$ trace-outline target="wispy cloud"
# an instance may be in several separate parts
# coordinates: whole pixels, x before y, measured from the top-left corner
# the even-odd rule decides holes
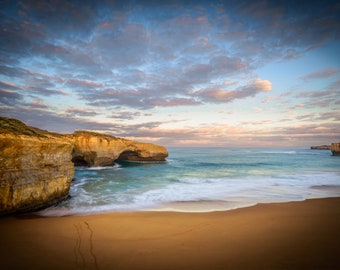
[[[96,111],[84,109],[73,108],[69,108],[65,110],[65,115],[69,117],[80,116],[94,116],[98,114],[95,112]]]
[[[123,111],[115,111],[111,113],[108,117],[111,118],[119,120],[131,120],[137,118],[141,116],[141,113],[137,111],[121,110]]]
[[[302,80],[307,81],[315,79],[326,78],[328,78],[334,76],[338,74],[340,74],[340,69],[336,68],[327,68],[322,70],[310,73],[301,77]]]
[[[22,95],[19,94],[12,90],[0,89],[0,103],[4,104],[5,105],[14,106],[18,104],[18,102],[22,100]]]

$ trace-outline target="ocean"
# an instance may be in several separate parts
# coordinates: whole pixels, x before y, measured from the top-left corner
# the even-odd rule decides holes
[[[196,212],[227,210],[254,205],[260,203],[299,201],[312,198],[335,197],[340,197],[340,157],[331,155],[331,151],[323,150],[299,149],[235,148],[168,148],[169,156],[166,162],[154,163],[143,163],[123,162],[111,167],[89,168],[77,166],[70,190],[70,198],[54,206],[39,212],[40,215],[49,216],[82,215],[112,211],[173,211]]]

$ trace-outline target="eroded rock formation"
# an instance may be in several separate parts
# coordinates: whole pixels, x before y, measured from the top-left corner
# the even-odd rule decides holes
[[[49,206],[67,198],[70,186],[74,173],[74,165],[89,166],[110,166],[117,160],[138,161],[164,161],[168,154],[166,148],[158,145],[137,142],[107,135],[83,131],[68,135],[63,135],[52,133],[27,126],[18,120],[0,117],[0,214],[30,211]]]
[[[115,161],[119,160],[134,161],[164,161],[168,154],[166,148],[162,146],[146,143],[142,143],[107,135],[84,131],[77,131],[72,136],[74,143],[74,149],[72,154],[73,158],[72,159],[75,165],[90,166],[108,166],[113,165]]]
[[[334,156],[340,155],[340,142],[338,143],[332,143],[331,146],[331,151]]]

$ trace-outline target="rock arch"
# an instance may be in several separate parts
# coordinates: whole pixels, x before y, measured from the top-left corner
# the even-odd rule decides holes
[[[141,161],[141,159],[140,154],[136,151],[130,150],[126,150],[121,153],[120,154],[116,160],[117,161]]]

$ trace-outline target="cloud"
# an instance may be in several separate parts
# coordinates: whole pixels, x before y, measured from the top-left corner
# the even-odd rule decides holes
[[[211,30],[212,26],[208,18],[203,18],[194,14],[189,14],[185,12],[181,12],[177,9],[169,9],[168,12],[171,17],[165,17],[160,23],[159,28],[155,29],[152,36],[152,41],[156,46],[163,47],[168,47],[173,49],[175,55],[180,52],[191,46],[193,41],[197,40],[203,36],[204,37]],[[176,17],[176,13],[178,14]]]
[[[63,46],[46,43],[40,43],[32,48],[32,53],[37,57],[43,57],[45,62],[51,62],[49,63],[59,64],[56,67],[65,71],[72,72],[75,68],[80,71],[84,72],[95,73],[99,73],[99,74],[103,72],[101,68],[99,63],[90,55],[82,45],[85,44],[74,44],[66,46]],[[60,66],[60,63],[66,63],[68,65]],[[79,46],[78,48],[75,46]]]
[[[28,107],[35,109],[46,109],[46,110],[50,108],[50,105],[43,103],[43,102],[40,98],[36,99],[29,103],[23,103],[23,107],[27,108]]]
[[[225,76],[229,74],[238,73],[239,73],[246,69],[249,69],[249,65],[243,61],[239,58],[234,57],[234,58],[229,57],[225,55],[215,57],[210,60],[210,63],[212,67],[213,71],[213,73],[217,75],[218,76]]]
[[[119,120],[131,120],[136,118],[137,117],[141,116],[141,113],[137,111],[134,112],[126,110],[122,110],[124,111],[114,111],[107,117],[113,118]]]
[[[268,80],[256,79],[249,88],[251,89],[255,89],[255,91],[271,91],[272,89],[272,83]]]
[[[181,3],[148,5],[138,4],[134,6],[121,2],[96,4],[88,2],[60,2],[51,1],[27,1],[19,3],[17,12],[21,14],[14,23],[13,10],[8,6],[3,11],[5,26],[2,30],[5,43],[1,45],[3,54],[2,59],[9,57],[14,61],[18,59],[29,59],[33,64],[32,71],[16,64],[0,67],[5,76],[14,75],[20,79],[28,93],[45,96],[66,93],[59,90],[65,86],[71,92],[76,91],[91,106],[122,106],[142,108],[150,108],[163,105],[167,106],[190,105],[199,103],[189,95],[195,89],[210,88],[215,89],[215,95],[211,89],[208,95],[215,96],[216,102],[250,96],[254,90],[239,89],[235,92],[225,93],[223,89],[218,90],[217,80],[226,78],[248,72],[267,59],[291,58],[305,50],[304,43],[289,43],[295,40],[303,40],[298,28],[310,21],[315,21],[311,15],[317,12],[316,8],[306,10],[305,19],[295,18],[297,25],[290,25],[287,18],[294,13],[294,9],[290,9],[283,3],[273,5],[268,2],[246,2],[242,4],[229,3],[219,6],[219,12],[214,4],[198,3],[194,5]],[[331,35],[336,28],[327,22],[327,27],[315,24],[315,29],[322,29]],[[327,16],[329,22],[335,21],[332,10]],[[49,75],[43,73],[43,66],[48,67]],[[228,45],[221,43],[221,38],[229,41]],[[309,48],[315,44],[310,44],[315,39],[309,39]],[[321,10],[325,10],[329,5],[323,4]],[[167,12],[163,14],[166,6]]]
[[[23,95],[18,93],[17,94],[18,90],[22,90],[18,86],[12,83],[0,81],[0,103],[2,103],[4,105],[10,105],[14,106],[20,103],[23,99]]]
[[[329,90],[311,91],[305,91],[298,94],[298,97],[302,97],[315,98],[322,98],[335,97],[338,93],[339,95],[339,90],[331,89],[327,89]]]
[[[257,68],[272,62],[279,63],[302,57],[313,50],[321,50],[327,45],[339,40],[339,6],[333,1],[242,1],[167,1],[163,3],[155,1],[64,1],[54,0],[40,1],[26,0],[22,1],[5,1],[0,11],[0,82],[0,101],[3,105],[2,110],[6,115],[29,120],[48,129],[70,130],[74,128],[104,130],[114,133],[159,138],[170,143],[172,135],[180,137],[182,132],[197,142],[201,139],[208,140],[208,130],[199,129],[174,131],[163,130],[164,137],[159,137],[155,127],[159,127],[161,121],[144,123],[146,127],[151,127],[154,132],[149,134],[142,126],[124,124],[137,118],[142,122],[144,116],[151,113],[159,119],[168,117],[157,113],[158,107],[164,107],[195,106],[226,103],[255,96],[273,90],[270,80],[258,79],[246,82],[247,78],[266,77],[265,73],[257,76]],[[317,109],[321,106],[330,106],[334,108],[339,104],[339,81],[333,81],[328,87],[314,91],[303,90],[293,96],[305,104],[304,110]],[[339,71],[335,66],[300,76],[301,80],[308,81],[329,78],[334,79]],[[338,121],[335,115],[325,109],[323,114],[315,115],[314,121]],[[286,106],[282,101],[289,97],[268,97],[263,101]],[[116,123],[95,122],[93,116],[97,119],[112,119]],[[212,133],[223,134],[222,130],[216,130],[209,126]],[[277,138],[287,138],[282,134],[276,134]],[[262,133],[261,138],[268,139]]]
[[[145,129],[139,129],[131,130],[125,135],[133,139],[160,143],[169,146],[179,146],[183,145],[190,146],[200,146],[211,145],[213,140],[215,146],[225,146],[242,147],[260,145],[263,147],[274,146],[289,147],[309,144],[312,145],[316,142],[323,143],[329,143],[339,139],[340,125],[325,124],[321,126],[316,124],[304,124],[299,126],[287,127],[279,127],[274,130],[267,128],[260,122],[256,123],[253,123],[251,127],[240,126],[236,126],[218,123],[211,123],[198,126],[193,126],[182,128],[165,129],[160,127],[152,127]]]
[[[2,65],[0,67],[0,74],[4,75],[2,76],[7,76],[8,78],[15,77],[24,77],[30,74],[29,71],[26,70],[18,67],[15,67],[15,68]]]
[[[64,91],[60,90],[48,89],[43,87],[35,86],[30,86],[28,87],[24,87],[24,90],[28,92],[29,93],[36,94],[44,96],[59,95],[68,95],[68,93]]]
[[[76,130],[89,130],[104,131],[108,133],[112,133],[118,135],[124,135],[124,126],[120,124],[116,123],[98,122],[92,120],[82,119],[75,116],[68,115],[66,118],[64,114],[59,114],[55,112],[45,108],[33,107],[23,107],[17,108],[10,106],[6,107],[0,107],[0,114],[7,117],[12,117],[20,120],[25,122],[26,124],[48,130],[52,132],[65,133],[72,133]]]
[[[310,80],[328,78],[336,75],[340,73],[340,69],[331,67],[331,68],[324,69],[319,71],[313,72],[299,78],[305,81],[309,81]]]
[[[20,15],[23,20],[27,20],[29,22],[34,18],[33,22],[38,23],[48,31],[54,33],[59,36],[69,37],[71,35],[75,35],[74,33],[80,37],[83,37],[92,29],[94,21],[98,15],[96,6],[89,1],[62,1],[54,0],[40,1],[28,0],[19,2],[18,6],[20,11]]]
[[[19,94],[12,90],[6,90],[0,89],[0,103],[1,103],[5,105],[9,105],[14,106],[18,104],[22,99],[22,95]]]
[[[94,116],[98,114],[95,111],[87,109],[73,108],[69,108],[65,110],[65,115],[69,117],[70,116],[86,116],[84,117],[90,116]]]
[[[209,57],[210,53],[217,50],[218,48],[218,46],[212,43],[210,39],[208,38],[197,38],[195,43],[190,46],[186,47],[182,52],[183,54],[198,55]]]
[[[73,89],[78,89],[82,90],[85,89],[87,90],[92,89],[96,89],[101,88],[105,86],[103,83],[93,82],[95,81],[83,80],[74,79],[70,79],[65,81],[65,85],[70,87]]]
[[[320,112],[318,116],[317,118],[316,116],[316,120],[328,121],[332,121],[336,122],[334,121],[340,122],[340,110],[338,109],[339,110],[332,112],[334,111],[328,112]]]
[[[131,24],[127,23],[118,28],[110,28],[105,32],[102,31],[98,33],[94,31],[92,39],[88,45],[88,49],[91,49],[91,53],[98,56],[96,59],[100,64],[107,68],[122,67],[126,67],[144,64],[148,53],[149,38],[144,25],[140,24]]]
[[[48,89],[48,87],[52,87],[54,88],[55,86],[51,81],[34,77],[30,77],[27,81],[27,83],[28,81],[30,86],[23,86],[17,85],[13,83],[8,82],[0,81],[0,89],[7,90],[12,90],[23,96],[26,95],[35,94],[44,96],[59,95],[67,95],[68,93],[64,91],[60,90]]]
[[[266,92],[272,90],[272,85],[270,81],[261,79],[257,79],[247,85],[239,87],[235,90],[224,90],[219,87],[212,87],[197,91],[192,94],[205,102],[230,102],[234,100],[248,97],[253,96],[261,92]]]
[[[244,1],[233,5],[226,3],[221,14],[225,17],[228,13],[227,27],[220,27],[219,37],[231,43],[232,49],[240,55],[249,57],[256,61],[257,65],[261,65],[265,62],[277,59],[288,60],[303,56],[307,52],[320,46],[327,40],[337,40],[339,36],[338,30],[340,25],[338,15],[339,7],[332,1],[328,2],[312,1],[313,2],[285,1],[274,2],[268,1]]]
[[[122,106],[147,109],[159,106],[179,106],[196,105],[202,103],[192,96],[191,92],[202,85],[212,83],[212,81],[237,73],[247,71],[249,68],[248,64],[238,58],[223,56],[215,56],[206,63],[187,62],[185,66],[170,67],[161,68],[159,76],[157,73],[149,73],[136,69],[127,69],[114,80],[107,81],[106,85],[102,84],[70,80],[66,84],[77,89],[81,97],[86,100],[88,105],[109,107],[112,106]]]
[[[127,124],[116,122],[98,122],[70,116],[66,117],[64,115],[51,112],[42,108],[26,108],[16,109],[12,107],[0,107],[0,113],[5,116],[15,117],[24,121],[29,125],[36,126],[40,128],[63,133],[71,133],[75,130],[85,129],[90,130],[108,133],[115,135],[142,141],[158,143],[168,146],[177,145],[187,145],[198,146],[211,145],[212,139],[215,146],[249,146],[260,143],[263,146],[287,146],[302,145],[320,143],[329,143],[339,139],[340,129],[340,125],[332,123],[316,124],[301,124],[297,126],[281,127],[274,129],[270,129],[264,125],[253,124],[249,127],[228,125],[220,123],[212,123],[196,126],[189,126],[181,128],[166,129],[161,127],[164,122],[153,121],[136,124]],[[318,115],[325,118],[330,117],[337,117],[335,113],[331,115],[322,114]]]
[[[172,98],[170,99],[166,99],[162,100],[158,99],[159,100],[154,100],[150,99],[148,103],[153,106],[166,107],[180,106],[191,105],[198,105],[202,103],[191,98]]]
[[[2,71],[2,75],[6,77],[6,79],[11,80],[15,79],[16,84],[9,82],[4,81],[0,81],[0,87],[4,89],[12,89],[24,96],[36,95],[40,96],[63,95],[68,95],[69,93],[63,90],[57,89],[59,84],[63,82],[63,80],[57,77],[51,76],[45,74],[39,73],[25,69],[19,68],[13,68],[5,66],[1,66],[0,71]]]
[[[311,122],[321,122],[319,121],[326,122],[340,122],[340,110],[338,109],[334,109],[336,110],[332,111],[313,113],[305,114],[294,117],[300,121]]]
[[[322,108],[326,108],[332,105],[339,105],[339,102],[340,90],[332,87],[332,88],[325,89],[317,91],[306,91],[302,92],[297,95],[298,98],[303,98],[305,99],[304,103],[306,107],[311,108],[315,108],[319,107]],[[332,85],[333,86],[334,82]]]
[[[273,133],[281,133],[286,135],[287,136],[302,137],[306,138],[307,137],[315,137],[319,136],[333,138],[339,138],[340,130],[340,125],[335,125],[331,123],[326,123],[328,124],[321,124],[323,125],[315,124],[309,124],[299,125],[291,127],[286,127],[276,131],[276,132]]]
[[[112,107],[120,105],[130,107],[136,108],[140,108],[145,107],[144,98],[144,94],[138,90],[128,89],[119,90],[113,89],[103,89],[105,90],[86,92],[86,91],[79,93],[83,98],[88,101],[87,104],[93,106],[108,107]]]
[[[21,90],[21,87],[18,86],[12,83],[8,82],[0,81],[0,88],[6,90]]]

